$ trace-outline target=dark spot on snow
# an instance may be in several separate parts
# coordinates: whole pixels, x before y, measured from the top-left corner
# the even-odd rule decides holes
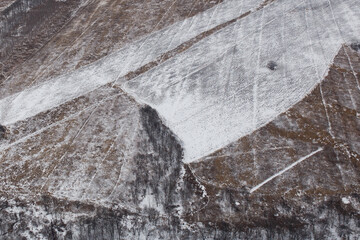
[[[0,140],[4,138],[5,138],[6,130],[6,128],[4,126],[0,125]]]
[[[350,45],[353,50],[358,51],[360,50],[360,42],[356,42],[358,43],[353,43]]]
[[[272,61],[269,61],[267,65],[267,66],[270,70],[274,70],[273,71],[277,69],[277,65],[278,66],[276,62]]]

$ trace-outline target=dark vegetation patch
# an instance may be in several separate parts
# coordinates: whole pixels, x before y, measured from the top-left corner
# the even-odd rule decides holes
[[[267,64],[267,68],[268,68],[273,71],[277,69],[278,66],[276,62],[272,61],[269,61]]]
[[[356,51],[360,51],[360,42],[355,42],[357,43],[353,43],[350,45],[352,49]]]
[[[5,138],[6,134],[6,128],[4,126],[0,125],[0,140],[4,138]]]

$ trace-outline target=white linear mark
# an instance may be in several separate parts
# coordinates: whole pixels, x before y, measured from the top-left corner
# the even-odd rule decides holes
[[[261,183],[254,187],[250,190],[250,193],[252,193],[261,187],[268,182],[281,175],[295,166],[305,160],[317,153],[323,150],[323,148],[320,148],[315,151],[300,159],[293,163],[292,164],[281,171],[270,177]]]

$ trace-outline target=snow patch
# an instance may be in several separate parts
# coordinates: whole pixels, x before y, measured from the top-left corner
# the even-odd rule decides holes
[[[348,204],[350,204],[350,199],[347,197],[342,197],[342,202],[347,205]]]

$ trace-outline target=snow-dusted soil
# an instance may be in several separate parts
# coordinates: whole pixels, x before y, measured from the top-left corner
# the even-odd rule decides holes
[[[121,0],[69,0],[65,1],[43,0],[18,0],[16,4],[11,5],[7,10],[8,14],[0,18],[0,33],[1,37],[0,46],[1,51],[0,60],[4,65],[3,70],[4,79],[0,74],[0,99],[30,87],[37,85],[62,74],[72,72],[81,67],[94,62],[124,47],[126,43],[131,43],[145,36],[177,22],[193,16],[218,4],[222,0],[200,0],[196,1],[190,0],[165,0],[161,1],[153,0],[146,1],[140,0],[125,1]],[[36,4],[37,8],[26,8],[30,4]]]
[[[170,26],[129,45],[105,58],[75,72],[64,75],[6,98],[0,101],[1,122],[6,125],[22,120],[57,106],[110,82],[122,85],[126,74],[136,70],[201,33],[250,11],[251,13],[199,42],[189,49],[130,81],[124,84],[124,89],[135,97],[140,102],[144,102],[157,109],[168,125],[183,142],[185,150],[184,162],[191,162],[216,150],[263,126],[300,100],[314,88],[326,74],[331,63],[341,44],[358,40],[360,25],[359,15],[360,9],[356,1],[305,1],[300,3],[276,1],[263,8],[254,8],[260,6],[260,1],[245,1],[226,1],[205,12]],[[277,65],[276,72],[266,67],[269,61],[275,61]]]
[[[152,188],[142,182],[151,182],[152,178],[156,178],[164,184],[169,181],[177,181],[176,177],[168,179],[178,171],[165,166],[173,164],[177,167],[180,162],[181,148],[166,135],[162,138],[162,132],[158,133],[159,124],[157,116],[153,116],[142,107],[120,90],[115,90],[106,86],[84,96],[80,101],[70,102],[48,115],[56,116],[60,115],[61,119],[30,134],[26,132],[28,128],[35,128],[39,126],[38,121],[46,121],[46,115],[41,115],[34,119],[8,126],[9,131],[17,133],[2,142],[0,156],[0,166],[1,191],[6,192],[8,196],[24,199],[36,199],[43,194],[47,193],[57,198],[84,202],[106,206],[114,206],[134,212],[136,208],[154,206],[163,200],[150,198],[154,195]],[[165,146],[156,146],[156,140],[151,138],[159,138]],[[156,169],[152,169],[154,159],[163,163],[156,164]],[[167,153],[159,152],[162,148],[169,149]],[[137,189],[134,194],[130,189]],[[152,130],[152,124],[157,124]],[[67,109],[64,113],[61,109]],[[144,171],[138,171],[142,167]]]
[[[83,0],[78,7],[75,1],[68,0],[60,4],[74,3],[78,8],[71,9],[73,18],[59,30],[57,24],[52,30],[60,31],[32,54],[15,44],[12,54],[1,70],[14,69],[2,73],[0,96],[0,238],[15,239],[22,237],[30,239],[200,239],[267,239],[328,239],[355,238],[359,236],[360,192],[359,188],[360,136],[359,128],[360,78],[359,7],[356,1],[329,0],[294,2],[282,0],[251,1],[247,0],[205,1],[169,0],[159,1]],[[20,59],[31,54],[29,58],[16,67],[11,59]],[[59,21],[50,17],[52,23]]]
[[[311,94],[266,126],[211,155],[190,164],[181,165],[181,146],[152,110],[143,108],[121,91],[108,85],[47,112],[8,126],[9,136],[3,140],[1,162],[1,195],[6,197],[0,198],[0,215],[3,220],[0,226],[0,233],[7,239],[24,235],[31,239],[48,238],[75,239],[144,238],[157,239],[161,237],[195,239],[203,237],[210,238],[300,238],[304,239],[356,237],[360,231],[358,225],[360,207],[359,188],[359,123],[358,119],[360,92],[356,90],[356,80],[360,67],[360,55],[350,48],[346,47],[341,49],[329,74],[322,84],[323,96],[318,85]]]
[[[4,0],[0,2],[0,12],[2,12],[4,10],[14,2],[16,1],[14,0]]]
[[[81,69],[48,81],[44,83],[25,90],[3,99],[0,102],[0,121],[4,124],[10,124],[22,120],[59,105],[93,90],[107,83],[116,81],[120,83],[124,81],[123,77],[130,72],[134,71],[165,53],[173,49],[201,33],[220,24],[230,20],[238,15],[245,12],[258,5],[259,1],[251,1],[251,3],[244,6],[237,3],[237,1],[228,1],[200,14],[154,33],[126,46],[119,51],[111,54],[111,55]]]
[[[194,221],[223,221],[231,225],[242,226],[253,223],[250,219],[259,218],[254,226],[267,226],[271,228],[277,225],[279,229],[284,229],[286,224],[291,230],[301,225],[300,229],[306,229],[311,221],[322,221],[327,224],[305,231],[301,239],[339,239],[346,237],[355,239],[359,236],[360,200],[359,174],[360,164],[360,128],[359,109],[360,92],[357,88],[357,79],[360,74],[360,53],[345,45],[340,50],[326,78],[305,98],[262,128],[214,153],[189,165],[197,181],[201,183],[206,190],[209,201],[199,215],[188,217]],[[343,218],[346,222],[341,229],[327,222],[335,219],[326,211],[333,208],[350,215]],[[273,238],[267,235],[260,238]],[[316,234],[317,230],[323,234]]]

